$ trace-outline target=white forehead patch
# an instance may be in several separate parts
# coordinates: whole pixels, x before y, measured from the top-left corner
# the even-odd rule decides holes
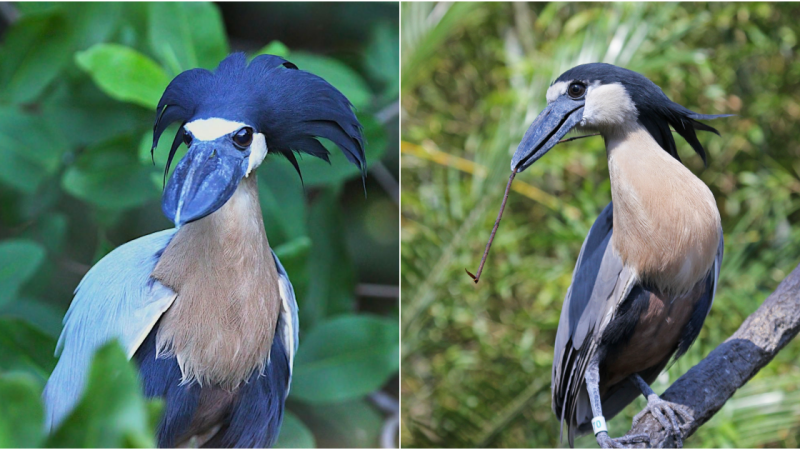
[[[255,133],[253,136],[253,140],[250,146],[250,150],[251,152],[249,156],[248,168],[245,177],[249,176],[252,170],[256,169],[262,163],[268,152],[268,149],[266,144],[265,137],[262,133]]]
[[[209,119],[201,119],[195,120],[184,125],[184,128],[190,132],[194,138],[203,141],[210,141],[231,133],[248,125],[243,123],[219,118],[211,118]]]
[[[562,81],[554,84],[549,88],[546,94],[546,98],[548,103],[554,102],[557,98],[566,93],[567,87],[569,86],[569,82]]]

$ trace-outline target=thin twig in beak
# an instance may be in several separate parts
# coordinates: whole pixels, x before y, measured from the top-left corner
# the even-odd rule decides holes
[[[473,280],[477,284],[481,275],[490,248],[492,244],[508,199],[511,185],[514,178],[518,170],[515,168],[510,175],[503,199],[502,204],[488,242],[487,243],[479,268],[476,275],[474,275],[465,269],[467,273]]]

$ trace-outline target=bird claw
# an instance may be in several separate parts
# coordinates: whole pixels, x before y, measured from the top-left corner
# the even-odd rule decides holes
[[[632,429],[649,413],[653,415],[667,432],[675,438],[677,448],[682,448],[684,434],[688,432],[692,421],[694,420],[688,408],[685,406],[663,400],[655,394],[651,394],[648,398],[648,405],[633,418]],[[682,419],[683,424],[678,423],[678,415]]]
[[[610,448],[633,448],[632,445],[644,443],[649,447],[650,445],[650,439],[649,435],[645,434],[628,435],[617,438],[610,438],[606,432],[601,432],[596,435],[597,441],[601,448],[607,449]]]

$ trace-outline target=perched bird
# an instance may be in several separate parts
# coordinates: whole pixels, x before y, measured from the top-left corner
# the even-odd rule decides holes
[[[152,149],[170,123],[181,124],[172,144],[165,175],[179,146],[184,142],[189,150],[177,165],[164,190],[161,210],[176,226],[129,242],[108,254],[89,271],[76,289],[57,348],[60,358],[44,390],[47,426],[53,430],[72,410],[82,395],[94,350],[112,339],[118,339],[130,357],[136,361],[145,396],[163,398],[165,405],[157,436],[161,448],[190,443],[214,447],[264,447],[273,444],[278,434],[291,381],[292,365],[298,342],[297,304],[289,277],[268,243],[258,198],[256,170],[269,152],[284,155],[300,172],[293,152],[304,152],[328,161],[328,152],[316,137],[332,140],[364,174],[366,164],[360,124],[345,96],[324,80],[275,55],[259,55],[248,64],[245,54],[233,54],[221,62],[214,72],[198,68],[180,73],[168,86],[157,106]]]
[[[549,151],[569,131],[575,129],[600,133],[605,141],[611,184],[611,200],[592,226],[580,252],[562,309],[556,339],[552,378],[552,407],[557,417],[569,426],[568,437],[571,447],[576,435],[593,430],[599,445],[606,448],[648,441],[646,434],[610,439],[604,422],[618,413],[641,393],[647,398],[648,406],[634,420],[634,424],[650,411],[681,445],[686,424],[694,419],[685,406],[661,400],[649,386],[666,366],[686,352],[699,333],[713,302],[723,254],[722,230],[719,212],[710,189],[680,162],[670,126],[706,161],[706,154],[694,131],[718,131],[698,121],[729,116],[698,114],[670,100],[659,87],[641,74],[608,64],[594,63],[577,66],[565,72],[547,89],[547,105],[526,132],[511,162],[512,171],[521,172]]]

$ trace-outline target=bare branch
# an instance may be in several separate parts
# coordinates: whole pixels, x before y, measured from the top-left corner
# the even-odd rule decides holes
[[[698,364],[681,377],[662,395],[662,399],[687,406],[693,411],[694,420],[691,425],[687,436],[692,434],[713,416],[737,390],[745,384],[763,367],[768,364],[781,349],[800,332],[800,266],[797,266],[780,284],[756,311],[748,317],[736,332]],[[667,435],[655,418],[648,414],[629,434],[647,433],[651,438],[651,444],[653,448],[675,447],[674,439]]]

